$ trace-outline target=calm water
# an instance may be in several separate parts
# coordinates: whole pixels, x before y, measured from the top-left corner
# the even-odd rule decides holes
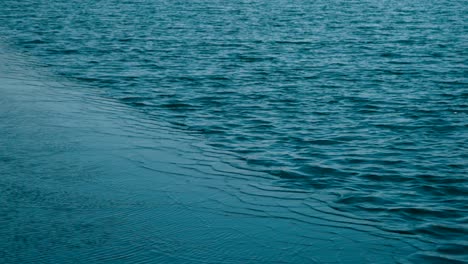
[[[227,192],[239,191],[235,205],[223,202],[225,208],[254,215],[266,209],[256,202],[255,195],[286,211],[274,217],[271,212],[261,216],[275,223],[275,219],[288,218],[302,223],[310,221],[310,215],[299,208],[307,207],[307,201],[319,200],[321,214],[337,216],[336,223],[364,223],[377,231],[362,231],[411,244],[414,248],[405,252],[388,249],[378,249],[393,256],[390,260],[366,258],[367,262],[462,263],[467,262],[468,122],[468,3],[460,0],[450,1],[377,0],[357,1],[253,0],[247,1],[179,0],[25,1],[0,0],[0,41],[9,51],[24,55],[4,60],[21,61],[22,66],[7,66],[6,69],[31,69],[48,82],[67,83],[57,88],[61,93],[74,92],[100,97],[105,104],[91,98],[93,107],[105,109],[103,117],[118,119],[124,109],[134,132],[129,132],[135,139],[142,135],[157,137],[163,130],[174,143],[167,145],[184,153],[188,146],[197,150],[186,161],[187,167],[210,166],[208,160],[216,159],[216,166],[229,168],[229,172],[214,168],[217,174],[204,185],[223,189],[213,183],[241,175],[243,184],[259,187],[254,191],[246,191],[234,184]],[[312,263],[313,259],[287,258],[261,258],[270,254],[260,251],[250,253],[260,258],[246,261]],[[154,164],[129,149],[127,153],[133,164]],[[138,145],[140,149],[156,147],[162,142],[147,140]],[[311,248],[289,244],[297,257]],[[354,262],[346,258],[355,253],[345,250],[341,259],[328,262]],[[206,175],[194,176],[193,172],[180,172],[196,181]],[[187,263],[204,254],[192,252],[191,258],[184,258]],[[293,207],[281,201],[289,199],[298,201]],[[3,173],[14,174],[18,170],[9,166]],[[232,247],[232,257],[244,254]],[[204,261],[216,263],[220,259],[204,257]],[[146,126],[147,121],[158,123],[157,127]],[[276,230],[288,229],[280,224]],[[247,262],[239,258],[232,263]],[[186,142],[183,148],[176,142]],[[33,155],[18,153],[10,155]]]

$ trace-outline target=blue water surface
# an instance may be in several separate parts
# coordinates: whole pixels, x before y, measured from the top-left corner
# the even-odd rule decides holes
[[[239,214],[260,217],[273,226],[268,229],[288,233],[275,237],[269,231],[254,233],[253,221],[236,228],[252,236],[226,240],[227,233],[218,233],[225,246],[201,242],[208,249],[196,251],[183,243],[167,258],[156,259],[146,253],[154,249],[144,247],[144,252],[129,253],[122,263],[192,263],[198,261],[212,263],[357,263],[467,263],[468,123],[468,5],[466,1],[365,0],[361,1],[327,0],[234,0],[128,0],[72,1],[56,0],[22,1],[0,0],[0,39],[3,49],[4,57],[12,66],[3,67],[23,76],[30,70],[41,77],[26,77],[59,84],[58,91],[93,95],[88,110],[75,110],[72,118],[83,119],[101,109],[104,119],[129,119],[132,124],[123,138],[137,138],[127,150],[107,150],[127,155],[121,170],[110,171],[111,165],[102,165],[109,181],[128,170],[128,178],[146,173],[138,171],[147,166],[159,167],[151,159],[143,158],[145,149],[158,148],[163,143],[147,139],[163,134],[177,153],[187,153],[189,145],[195,149],[184,165],[193,170],[177,172],[196,182],[209,174],[210,180],[203,184],[230,194],[236,192],[236,202],[226,202],[229,198],[213,196],[213,200],[221,201],[224,214]],[[366,248],[367,236],[354,246],[368,253],[357,253],[344,243],[336,245],[322,244],[331,252],[340,252],[335,259],[322,259],[329,251],[317,252],[316,242],[303,238],[303,244],[295,242],[304,222],[314,225],[313,216],[304,209],[314,207],[320,219],[334,219],[337,229],[319,238],[325,240],[356,228],[347,224],[372,227],[361,231],[404,244],[410,248],[400,251],[398,245],[373,251]],[[36,241],[0,240],[8,251],[29,252],[20,260],[17,255],[2,254],[10,262],[31,259]],[[22,175],[38,175],[30,163],[24,171],[15,165],[4,166],[5,179],[2,192]],[[31,159],[35,152],[14,152],[23,137],[4,139],[5,157]],[[51,170],[80,180],[87,171],[95,173],[95,168],[86,168],[87,161],[80,160],[80,169],[55,168]],[[236,244],[241,240],[248,244],[250,240],[271,241],[271,250],[249,250]],[[119,131],[119,125],[113,123],[88,134],[110,133],[107,128]],[[217,239],[204,237],[209,230],[215,234],[217,229],[206,228],[204,232],[186,235],[192,238]],[[292,256],[280,259],[274,251],[287,247]],[[241,176],[242,181],[222,186],[216,182]],[[102,246],[107,239],[98,225],[95,232],[103,235],[93,243]],[[3,201],[22,199],[21,195],[9,193]],[[153,232],[151,227],[141,227],[133,235]],[[279,218],[298,223],[294,231]],[[99,158],[101,146],[86,151]],[[75,263],[86,260],[84,251],[76,255]],[[5,232],[13,237],[19,231],[10,226]],[[84,130],[82,142],[95,142]],[[99,164],[114,164],[111,154]],[[1,122],[20,116],[10,112]],[[195,172],[200,166],[217,172]],[[51,123],[61,126],[65,119],[58,118]],[[372,258],[372,254],[390,256],[382,259]],[[56,151],[47,146],[44,156]],[[46,158],[38,167],[50,165]],[[170,232],[173,241],[179,241],[178,236]],[[310,205],[309,201],[319,201],[320,206]],[[104,258],[95,262],[117,261]],[[43,263],[60,258],[55,255]],[[73,152],[78,157],[89,154]],[[365,257],[356,261],[355,254]],[[83,117],[73,116],[82,111]]]

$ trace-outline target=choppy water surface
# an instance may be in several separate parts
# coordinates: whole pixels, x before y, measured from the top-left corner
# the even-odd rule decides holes
[[[468,4],[464,1],[390,1],[378,0],[356,1],[260,1],[221,1],[209,0],[187,1],[113,0],[91,1],[20,1],[0,0],[0,28],[3,43],[18,52],[24,53],[40,62],[38,68],[51,73],[53,80],[74,84],[59,89],[91,91],[108,100],[114,100],[131,112],[133,123],[158,122],[158,130],[141,125],[139,133],[157,135],[162,128],[178,132],[169,138],[180,137],[198,149],[200,156],[218,157],[217,163],[241,171],[243,180],[258,187],[255,192],[240,191],[236,212],[245,208],[262,211],[259,207],[252,208],[241,199],[256,194],[274,200],[278,207],[288,208],[288,203],[281,204],[281,199],[320,199],[324,213],[344,218],[336,222],[361,223],[376,228],[378,235],[405,242],[416,247],[406,253],[394,252],[393,261],[408,261],[416,263],[462,263],[467,261],[467,228],[468,92],[467,67],[468,35],[467,24]],[[270,218],[288,218],[307,222],[310,216],[292,206],[288,212]],[[289,258],[277,262],[309,262],[314,259]],[[216,179],[234,177],[232,172],[220,172]],[[369,263],[389,261],[368,258]],[[266,178],[270,179],[266,185],[256,186]],[[268,190],[282,190],[263,195]],[[112,109],[105,112],[112,117]]]

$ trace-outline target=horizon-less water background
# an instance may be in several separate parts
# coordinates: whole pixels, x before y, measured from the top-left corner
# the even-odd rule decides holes
[[[39,62],[38,67],[52,74],[54,80],[76,84],[71,89],[82,89],[119,103],[182,134],[189,135],[232,158],[222,161],[251,175],[248,180],[254,182],[258,173],[271,176],[277,186],[302,193],[327,193],[327,206],[349,218],[368,221],[390,236],[415,239],[428,247],[411,261],[418,263],[462,263],[467,261],[467,191],[468,91],[467,70],[468,48],[467,1],[390,1],[378,0],[356,1],[255,1],[222,1],[208,0],[186,1],[123,1],[113,0],[91,1],[18,1],[0,0],[0,40],[17,52],[26,54]]]

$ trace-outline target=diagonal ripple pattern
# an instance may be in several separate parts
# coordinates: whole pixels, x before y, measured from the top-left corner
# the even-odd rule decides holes
[[[113,262],[120,256],[123,262],[199,262],[356,263],[463,263],[467,261],[467,198],[468,85],[466,68],[468,44],[466,1],[384,1],[376,0],[354,1],[257,0],[249,1],[192,0],[188,1],[111,0],[93,1],[23,1],[1,0],[0,5],[1,49],[1,169],[0,201],[6,206],[1,215],[4,248],[0,257],[48,263],[75,246],[74,261]],[[56,248],[49,255],[42,247]]]

